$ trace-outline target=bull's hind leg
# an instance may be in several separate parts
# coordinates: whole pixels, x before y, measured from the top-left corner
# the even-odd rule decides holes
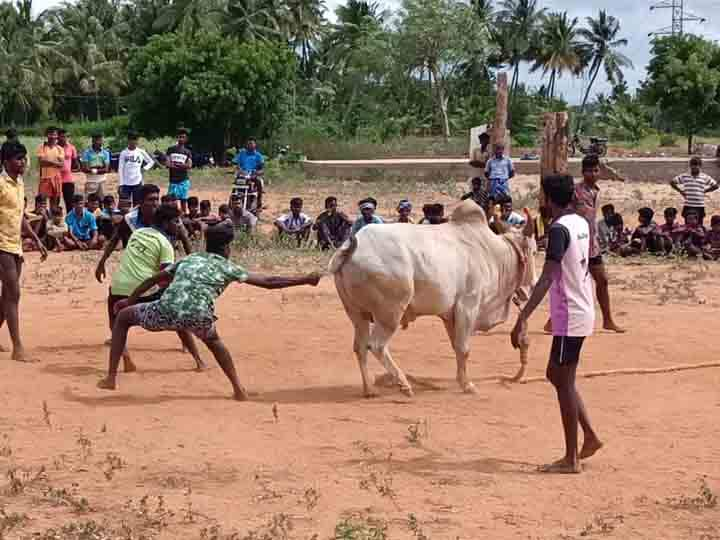
[[[408,381],[406,376],[393,359],[390,353],[388,344],[398,327],[397,322],[393,325],[383,321],[376,321],[373,326],[370,339],[370,349],[392,377],[394,382],[399,384],[401,391],[405,394],[411,397],[413,394],[412,388]]]
[[[450,340],[456,356],[457,370],[456,380],[464,393],[478,393],[474,384],[469,378],[467,374],[467,362],[469,357],[470,345],[470,340],[474,327],[474,323],[477,317],[477,310],[472,308],[468,309],[462,306],[456,306],[451,316],[443,320]]]
[[[361,374],[363,385],[363,395],[368,398],[378,396],[369,378],[367,362],[369,337],[370,333],[370,322],[359,313],[352,313],[348,312],[355,329],[354,341],[353,348],[357,358]]]

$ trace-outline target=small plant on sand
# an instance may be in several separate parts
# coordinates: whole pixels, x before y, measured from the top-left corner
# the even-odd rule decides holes
[[[429,437],[429,422],[427,418],[422,421],[418,420],[407,426],[408,434],[406,438],[410,444],[416,445],[420,445],[422,443],[422,439]]]
[[[43,417],[44,421],[48,428],[52,428],[51,413],[49,409],[48,405],[46,401],[43,401],[42,406],[43,413]]]
[[[387,533],[388,527],[385,522],[366,519],[352,518],[348,518],[339,522],[335,527],[334,540],[387,540]]]
[[[79,495],[78,484],[74,484],[70,490],[64,488],[55,488],[49,486],[43,490],[43,500],[54,506],[58,507],[62,506],[70,508],[74,512],[79,514],[92,512],[89,502],[86,498]]]
[[[426,535],[416,515],[411,513],[408,516],[407,524],[408,528],[412,533],[416,540],[430,540],[430,536]]]
[[[138,538],[130,531],[126,531],[130,534],[118,535],[119,531],[114,531],[106,525],[91,520],[84,522],[71,522],[64,525],[60,528],[49,528],[42,532],[33,534],[32,540],[112,540],[124,538],[131,539]]]
[[[12,446],[11,448],[9,438],[7,434],[3,434],[2,448],[0,446],[0,457],[7,458],[11,457],[13,453]]]
[[[693,497],[683,496],[677,497],[673,497],[666,499],[666,503],[674,508],[694,510],[712,509],[718,507],[718,497],[713,491],[704,476],[700,481],[697,495]]]
[[[312,511],[317,505],[320,499],[320,495],[318,491],[313,487],[309,487],[304,490],[303,496],[303,501],[308,511]]]
[[[193,508],[192,495],[192,489],[189,485],[185,492],[185,504],[183,510],[183,523],[194,523],[196,520],[196,513]]]
[[[44,466],[40,466],[42,467],[35,473],[29,470],[21,470],[15,467],[8,469],[6,476],[8,480],[8,484],[2,489],[2,493],[7,496],[21,495],[26,489],[41,481],[47,480],[47,474]]]
[[[80,429],[76,442],[80,449],[80,454],[83,461],[87,461],[87,458],[92,455],[92,441],[87,437],[85,435],[82,429]]]
[[[5,538],[5,534],[16,528],[19,528],[25,525],[30,519],[26,514],[14,513],[8,513],[4,508],[0,508],[0,539]]]
[[[258,529],[249,531],[245,536],[241,537],[241,540],[289,540],[293,525],[289,516],[283,513],[280,513],[273,516],[269,522]]]
[[[106,460],[102,463],[103,473],[107,480],[111,480],[114,476],[116,471],[122,470],[125,466],[124,462],[118,454],[112,453],[108,453],[106,456]]]
[[[616,516],[595,516],[593,520],[585,525],[579,536],[584,537],[594,535],[607,535],[612,533],[618,525],[623,523],[624,518],[621,514]]]
[[[200,540],[240,540],[240,536],[237,532],[225,533],[223,532],[222,528],[219,524],[215,524],[211,526],[201,529],[200,534]]]

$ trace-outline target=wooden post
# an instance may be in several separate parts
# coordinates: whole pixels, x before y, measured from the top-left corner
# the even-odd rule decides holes
[[[508,88],[507,73],[503,72],[498,74],[497,82],[496,105],[495,119],[492,132],[491,145],[490,151],[492,152],[496,144],[506,144],[507,118],[508,92]]]
[[[559,174],[566,174],[568,171],[568,114],[564,112],[558,112],[556,115],[556,121],[554,143],[555,166],[553,172]]]
[[[568,171],[568,115],[564,112],[558,113],[545,113],[543,119],[543,133],[540,166],[540,177],[541,179],[549,175],[556,174],[566,174]],[[546,205],[545,196],[541,185],[538,194],[538,206],[542,214],[542,212]]]

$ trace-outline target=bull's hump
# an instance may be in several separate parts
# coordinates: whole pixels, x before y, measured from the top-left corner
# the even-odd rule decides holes
[[[476,224],[481,223],[487,225],[487,219],[485,214],[481,207],[472,200],[468,199],[458,204],[453,211],[451,215],[451,219],[450,223],[457,224],[465,224],[472,223]]]

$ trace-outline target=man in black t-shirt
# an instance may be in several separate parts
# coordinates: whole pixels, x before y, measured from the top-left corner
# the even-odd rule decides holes
[[[183,128],[179,128],[177,134],[177,144],[169,148],[166,153],[167,158],[165,164],[169,170],[169,183],[168,194],[175,196],[180,201],[183,214],[187,214],[187,203],[191,186],[189,176],[189,172],[192,167],[192,154],[187,146],[188,138],[188,131]]]

